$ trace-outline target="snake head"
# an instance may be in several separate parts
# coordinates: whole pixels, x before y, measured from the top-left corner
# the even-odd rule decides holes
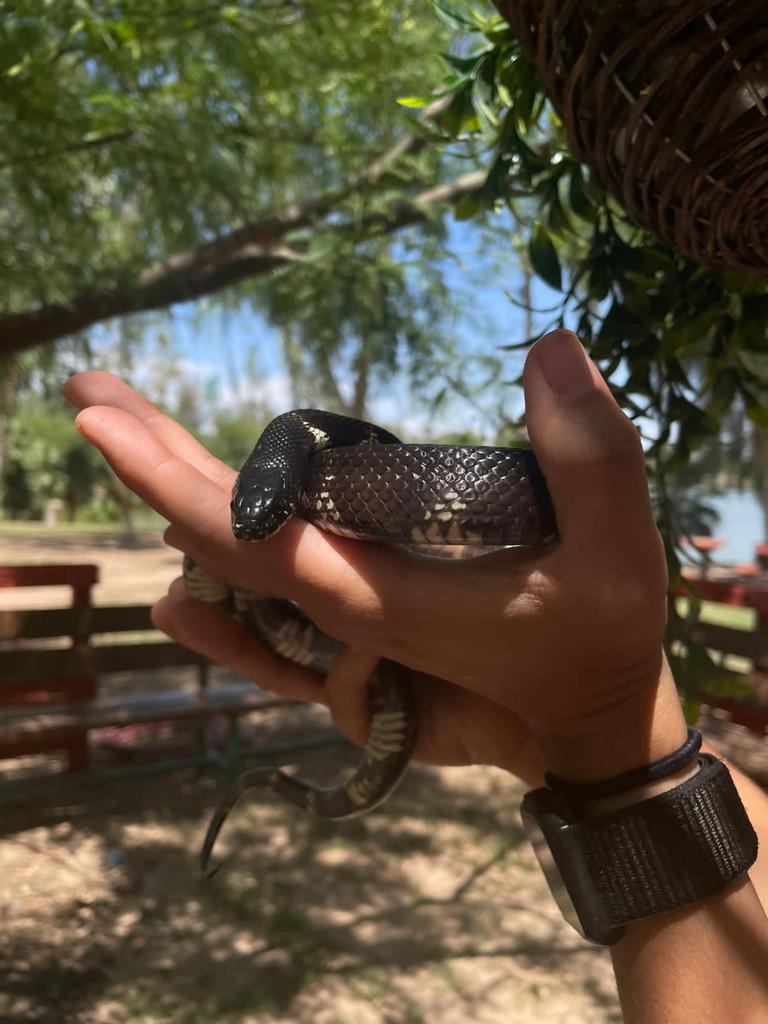
[[[232,529],[236,539],[249,540],[264,540],[276,533],[295,512],[296,502],[288,492],[283,474],[277,467],[265,467],[257,474],[240,475],[235,483],[231,504]]]

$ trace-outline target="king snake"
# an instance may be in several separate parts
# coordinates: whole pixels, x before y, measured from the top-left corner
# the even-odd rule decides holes
[[[406,545],[461,545],[474,547],[539,546],[557,537],[553,508],[542,472],[531,450],[496,447],[401,443],[395,435],[371,423],[319,410],[301,409],[282,414],[268,424],[241,470],[234,486],[231,506],[233,535],[242,541],[260,541],[272,536],[295,514],[324,530],[347,537]],[[231,808],[246,789],[266,782],[278,795],[323,818],[341,819],[366,812],[386,799],[403,776],[418,735],[409,668],[382,658],[368,683],[370,728],[359,766],[351,777],[331,788],[319,788],[276,768],[256,768],[241,775],[219,805],[211,821],[200,857],[206,871],[215,840]],[[183,572],[189,595],[225,608],[284,658],[326,673],[342,644],[320,631],[296,605],[286,600],[260,597],[248,590],[228,586],[206,574],[185,556]]]

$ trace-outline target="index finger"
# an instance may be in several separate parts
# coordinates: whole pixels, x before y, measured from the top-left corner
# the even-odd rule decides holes
[[[296,599],[309,614],[315,609],[328,620],[345,612],[353,619],[380,619],[385,595],[398,604],[402,603],[403,568],[409,560],[401,553],[325,534],[301,519],[291,519],[274,537],[254,545],[236,540],[230,527],[229,492],[211,481],[202,472],[172,451],[140,421],[120,408],[92,406],[82,411],[75,420],[80,431],[98,447],[122,481],[142,499],[173,524],[173,535],[199,565],[235,585]]]
[[[101,451],[120,479],[145,502],[170,522],[187,525],[198,524],[208,533],[214,533],[217,545],[235,539],[227,528],[229,492],[208,477],[189,461],[175,452],[144,424],[125,410],[109,406],[89,406],[76,417],[75,423],[79,431]]]
[[[227,489],[232,487],[236,472],[212,454],[179,424],[156,408],[149,400],[137,392],[119,377],[104,371],[87,371],[73,376],[65,384],[63,390],[64,396],[69,403],[82,410],[94,406],[107,406],[127,412],[142,424],[158,438],[177,456],[187,462],[216,484]]]

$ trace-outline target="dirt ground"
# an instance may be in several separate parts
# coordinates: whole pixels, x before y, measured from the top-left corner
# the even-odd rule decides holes
[[[318,822],[268,796],[254,795],[233,815],[221,841],[228,863],[210,882],[200,879],[196,858],[208,818],[227,780],[222,774],[187,771],[116,782],[64,779],[24,790],[16,779],[0,789],[0,1024],[275,1024],[286,1021],[313,1024],[606,1024],[621,1021],[606,953],[584,944],[559,916],[521,831],[517,811],[522,788],[495,769],[412,769],[404,785],[382,809],[348,823]],[[0,563],[96,561],[102,568],[97,603],[151,601],[177,573],[178,556],[163,549],[159,536],[145,535],[136,547],[125,549],[115,537],[4,538],[0,530]],[[255,736],[312,735],[328,729],[323,712],[299,708],[250,725]],[[60,593],[0,593],[1,606],[31,607],[67,603]],[[314,778],[344,755],[331,749],[295,761]]]

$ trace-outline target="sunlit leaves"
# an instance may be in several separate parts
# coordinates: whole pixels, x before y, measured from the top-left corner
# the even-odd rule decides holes
[[[435,98],[435,96],[420,97],[415,96],[413,97],[399,97],[397,100],[398,104],[406,108],[417,109],[421,109],[428,106]]]
[[[24,0],[3,16],[0,37],[0,245],[14,256],[0,265],[4,312],[21,311],[39,304],[69,301],[74,294],[130,279],[155,262],[308,194],[334,188],[384,150],[407,128],[407,113],[395,103],[397,96],[417,95],[438,73],[439,52],[447,50],[450,33],[427,7],[410,0],[359,6],[342,0],[314,0],[308,5],[263,0],[224,5],[206,0],[128,0],[118,5],[87,4],[77,0]],[[435,150],[401,166],[400,192],[408,189],[408,175],[433,181],[438,158]]]
[[[443,21],[453,29],[466,30],[471,30],[475,28],[477,24],[476,20],[471,17],[457,6],[448,3],[443,0],[433,0],[433,5],[439,16]]]

